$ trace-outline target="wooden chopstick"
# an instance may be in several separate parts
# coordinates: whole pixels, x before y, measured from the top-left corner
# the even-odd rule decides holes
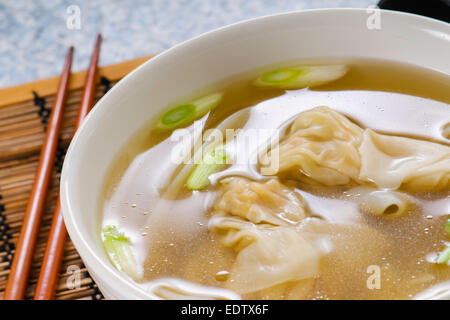
[[[69,84],[71,67],[73,54],[73,47],[70,47],[67,54],[63,72],[60,78],[56,98],[52,109],[47,128],[31,192],[20,233],[6,287],[3,298],[5,300],[19,300],[24,298],[36,244],[50,180],[60,133],[64,106],[66,101]]]
[[[56,205],[43,259],[38,280],[34,296],[34,300],[50,300],[54,298],[57,283],[62,261],[64,254],[64,247],[67,234],[62,215],[60,211],[60,199],[59,196]],[[74,134],[92,107],[96,89],[96,81],[101,40],[101,35],[99,33],[91,59],[85,82],[77,119],[75,126]]]

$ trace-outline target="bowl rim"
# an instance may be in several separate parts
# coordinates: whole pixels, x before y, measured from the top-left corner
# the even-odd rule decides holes
[[[330,15],[336,14],[351,15],[367,13],[367,8],[322,8],[318,9],[301,10],[270,14],[240,21],[211,30],[184,41],[158,54],[137,67],[123,78],[96,103],[95,108],[90,112],[73,137],[67,151],[62,170],[60,182],[60,200],[64,221],[69,235],[81,258],[88,268],[95,282],[98,275],[107,283],[114,282],[114,291],[126,292],[130,297],[148,299],[150,294],[137,284],[129,280],[126,276],[111,265],[107,265],[98,255],[88,240],[84,238],[80,230],[76,212],[71,206],[71,190],[76,187],[69,180],[73,170],[69,168],[71,163],[76,156],[76,152],[80,147],[80,137],[85,131],[93,116],[101,112],[110,96],[126,84],[130,78],[145,72],[147,68],[173,53],[200,41],[208,41],[213,38],[229,33],[234,32],[245,25],[257,23],[275,19],[282,19],[288,16],[293,16]],[[436,19],[415,14],[390,10],[379,9],[383,16],[388,16],[392,18],[404,19],[401,23],[411,23],[418,22],[429,25],[430,29],[443,31],[450,35],[450,24]]]

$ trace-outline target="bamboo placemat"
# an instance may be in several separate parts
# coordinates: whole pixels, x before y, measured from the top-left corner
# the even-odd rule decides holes
[[[0,298],[2,298],[14,252],[21,226],[45,133],[46,125],[55,96],[59,77],[55,77],[0,90]],[[59,177],[65,153],[70,142],[77,115],[85,75],[85,71],[71,74],[70,89],[65,107],[58,150],[52,176],[52,180],[46,204],[35,254],[26,297],[32,299],[34,291],[59,189]],[[90,276],[70,239],[68,237],[55,299],[102,299],[103,296]],[[145,57],[118,64],[107,66],[99,69],[99,78],[95,100],[100,98],[120,79],[149,58]],[[72,288],[75,279],[81,280],[79,287]]]

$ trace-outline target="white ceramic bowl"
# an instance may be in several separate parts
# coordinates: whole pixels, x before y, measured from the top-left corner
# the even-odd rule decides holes
[[[105,297],[111,299],[144,299],[149,297],[145,291],[132,283],[111,265],[103,249],[99,234],[100,228],[100,218],[97,210],[102,182],[111,161],[131,135],[162,108],[176,99],[231,75],[284,61],[323,57],[363,57],[385,59],[404,62],[450,73],[450,25],[445,23],[415,15],[388,11],[380,11],[380,29],[368,29],[367,20],[375,14],[362,9],[325,9],[295,12],[268,16],[238,23],[210,32],[178,45],[143,64],[113,87],[96,105],[74,137],[64,162],[61,181],[61,201],[64,218],[69,234],[84,262]]]

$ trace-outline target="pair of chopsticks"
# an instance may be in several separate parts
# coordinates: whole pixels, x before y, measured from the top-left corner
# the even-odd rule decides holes
[[[56,152],[62,121],[63,111],[67,96],[69,86],[71,66],[74,48],[70,47],[67,54],[64,68],[59,81],[55,102],[51,112],[37,169],[15,252],[3,299],[8,300],[19,300],[24,299],[43,213]],[[55,209],[37,284],[33,300],[49,300],[54,298],[59,273],[62,261],[67,233],[60,209],[59,195]],[[101,40],[100,33],[97,37],[86,78],[74,131],[74,134],[92,106],[95,93],[95,89]]]

